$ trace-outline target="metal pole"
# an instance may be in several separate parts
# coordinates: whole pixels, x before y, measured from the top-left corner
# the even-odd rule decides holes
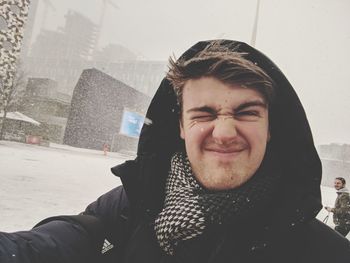
[[[252,34],[251,43],[250,41],[251,46],[255,47],[257,34],[257,30],[258,24],[259,14],[260,0],[257,0],[257,4],[255,18]]]

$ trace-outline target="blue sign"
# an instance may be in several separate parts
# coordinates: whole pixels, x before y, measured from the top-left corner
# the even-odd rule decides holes
[[[120,133],[127,136],[134,137],[138,138],[140,134],[144,121],[144,117],[140,114],[133,112],[124,110],[121,126]]]

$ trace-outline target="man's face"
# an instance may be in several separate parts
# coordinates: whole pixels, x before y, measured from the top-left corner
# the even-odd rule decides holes
[[[343,188],[344,186],[341,180],[335,179],[334,184],[334,188],[337,190],[339,190]]]
[[[235,85],[228,85],[212,77],[204,77],[187,81],[184,87],[183,96],[182,123],[180,120],[180,133],[185,142],[187,154],[196,179],[206,188],[212,190],[225,190],[235,188],[250,179],[259,167],[263,159],[269,138],[268,111],[266,103],[262,95],[255,90]]]

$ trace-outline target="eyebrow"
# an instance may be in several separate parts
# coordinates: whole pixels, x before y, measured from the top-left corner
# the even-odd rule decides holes
[[[251,101],[245,102],[241,104],[236,108],[234,110],[235,112],[240,111],[246,108],[254,106],[258,106],[260,107],[267,108],[267,103],[264,102],[260,100],[255,100]],[[216,110],[209,106],[202,106],[198,107],[195,107],[190,109],[186,111],[186,113],[197,112],[206,112],[212,114],[216,114],[217,112]]]
[[[186,113],[197,112],[206,112],[211,114],[215,114],[216,112],[217,111],[212,108],[208,106],[202,106],[200,107],[195,107],[190,109],[186,111]]]

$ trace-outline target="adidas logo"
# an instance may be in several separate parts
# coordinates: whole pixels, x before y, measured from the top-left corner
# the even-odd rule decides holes
[[[101,253],[103,254],[105,253],[114,247],[114,245],[110,243],[106,238],[104,241],[104,242]]]

